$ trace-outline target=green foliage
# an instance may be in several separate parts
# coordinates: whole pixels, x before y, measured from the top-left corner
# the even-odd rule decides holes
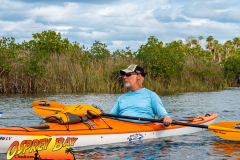
[[[19,59],[18,61],[22,64],[22,72],[23,72],[31,76],[42,76],[43,73],[45,69],[45,65],[50,59],[49,55],[46,52],[39,50],[39,47],[34,40],[32,40],[28,42],[23,41],[22,46],[24,50],[22,55]]]
[[[146,45],[141,45],[139,50],[138,51],[137,58],[141,61],[142,61],[144,67],[148,69],[149,66],[150,72],[153,76],[160,75],[166,78],[168,78],[175,77],[179,71],[183,69],[184,63],[185,63],[183,58],[184,54],[181,43],[179,42],[173,41],[172,43],[166,44],[166,47],[163,47],[163,43],[158,41],[159,40],[154,37],[153,36],[148,39],[148,41]]]
[[[230,56],[228,59],[223,62],[224,66],[225,74],[227,78],[232,79],[232,78],[236,79],[240,78],[240,56],[234,55],[235,56]]]
[[[48,30],[49,31],[44,31],[40,33],[36,33],[32,34],[34,39],[33,41],[35,41],[34,46],[38,51],[44,52],[49,54],[56,53],[60,54],[64,52],[68,49],[70,48],[71,44],[67,38],[62,39],[61,36],[60,32],[58,32],[58,33],[54,31]]]
[[[24,42],[23,41],[22,46],[24,50],[24,56],[23,56],[18,60],[22,63],[26,73],[32,76],[42,76],[43,72],[44,72],[46,63],[51,60],[50,59],[50,55],[54,53],[59,55],[71,51],[71,56],[76,59],[76,52],[79,53],[79,49],[81,51],[80,46],[79,48],[79,43],[75,42],[71,44],[67,38],[61,39],[61,34],[54,31],[48,30],[49,31],[44,31],[40,33],[36,33],[32,34],[34,39],[35,40],[31,40],[28,42]]]
[[[115,65],[113,68],[113,74],[115,75],[119,75],[119,71],[123,69],[123,68],[127,68],[126,65],[127,64],[122,63],[118,65]]]
[[[16,58],[18,54],[17,49],[18,51],[19,45],[20,44],[15,44],[15,39],[13,37],[9,38],[4,37],[0,39],[0,74],[4,72],[8,72],[13,70],[15,65],[14,63],[16,62]]]
[[[147,43],[140,46],[137,52],[131,51],[129,46],[124,50],[115,50],[112,55],[105,44],[97,41],[88,49],[86,49],[76,42],[70,43],[67,38],[62,39],[61,34],[50,30],[32,34],[34,39],[17,45],[14,38],[0,38],[0,86],[5,77],[4,82],[9,82],[10,91],[18,91],[20,85],[27,92],[36,91],[31,87],[50,88],[54,88],[59,91],[88,91],[93,92],[97,91],[118,92],[126,91],[124,87],[124,82],[122,78],[119,74],[119,70],[125,68],[131,64],[136,63],[143,67],[150,76],[144,81],[144,85],[150,89],[156,89],[155,91],[169,90],[174,91],[183,91],[210,90],[226,88],[226,79],[235,79],[235,84],[240,75],[240,49],[240,38],[235,38],[222,45],[210,35],[207,39],[207,50],[201,49],[201,40],[204,38],[200,36],[198,40],[192,36],[188,37],[185,44],[180,40],[165,44],[153,36],[149,38]],[[96,84],[100,84],[101,80],[101,87],[95,88]],[[223,68],[227,78],[223,77]],[[42,80],[37,81],[38,77]],[[56,81],[53,82],[54,77]],[[4,85],[7,87],[8,83]]]
[[[130,47],[126,47],[126,51],[122,49],[121,52],[118,48],[117,50],[113,52],[113,57],[116,58],[134,58],[136,55],[136,53],[132,52],[130,49]]]
[[[85,51],[85,54],[88,55],[88,56],[92,62],[96,62],[100,60],[102,60],[110,56],[110,52],[107,48],[107,45],[99,42],[100,41],[95,41],[95,43],[93,43],[93,45],[90,49]]]
[[[81,50],[78,43],[70,43],[67,38],[62,39],[61,34],[54,31],[48,30],[49,31],[44,31],[40,33],[36,33],[32,34],[34,39],[27,42],[25,41],[20,44],[16,44],[14,38],[6,38],[4,37],[0,39],[0,73],[8,71],[9,72],[14,70],[14,72],[21,72],[28,75],[35,76],[42,76],[43,72],[44,72],[46,63],[50,60],[50,55],[54,53],[59,54],[65,53],[70,50],[73,55],[77,49],[77,51]]]

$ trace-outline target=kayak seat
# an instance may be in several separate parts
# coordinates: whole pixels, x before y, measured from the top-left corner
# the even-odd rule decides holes
[[[32,126],[28,128],[41,129],[49,129],[51,127],[48,125],[40,125],[36,126]]]

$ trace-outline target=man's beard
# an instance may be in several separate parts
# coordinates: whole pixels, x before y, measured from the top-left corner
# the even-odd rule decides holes
[[[130,84],[125,83],[125,85],[127,89],[131,89]]]

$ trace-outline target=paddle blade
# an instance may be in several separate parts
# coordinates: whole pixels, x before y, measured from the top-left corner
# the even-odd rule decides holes
[[[33,108],[35,112],[36,113],[41,116],[44,117],[46,117],[52,114],[55,114],[57,112],[58,113],[62,112],[64,108],[50,108],[39,106],[33,106]]]
[[[208,128],[209,129],[215,134],[220,137],[224,139],[239,141],[240,141],[240,122],[217,122],[219,123],[214,123],[209,125]]]
[[[39,100],[37,100],[32,103],[34,111],[35,111],[35,113],[43,117],[46,117],[57,112],[62,112],[65,107],[67,107],[67,106],[60,103],[55,102],[51,101]]]

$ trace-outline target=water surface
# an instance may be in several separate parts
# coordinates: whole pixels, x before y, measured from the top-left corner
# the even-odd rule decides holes
[[[80,147],[75,149],[75,157],[81,159],[153,159],[240,159],[240,142],[231,141],[222,139],[215,135],[210,131],[204,131],[195,134],[162,138],[139,141],[131,143],[122,143],[98,146]],[[96,104],[102,107],[107,114],[110,111],[121,94],[96,94],[92,93],[66,94],[36,94],[26,95],[14,94],[0,95],[0,111],[4,112],[0,120],[0,126],[26,126],[37,125],[42,121],[42,117],[40,117],[33,111],[31,103],[36,100],[46,100],[55,101],[66,105],[79,104]],[[169,95],[159,95],[165,107],[172,118],[179,117],[193,116],[205,114],[219,114],[217,121],[240,121],[239,115],[240,113],[240,88],[232,87],[227,90],[215,92],[199,92],[177,93]],[[6,154],[0,154],[0,159],[6,159]]]

